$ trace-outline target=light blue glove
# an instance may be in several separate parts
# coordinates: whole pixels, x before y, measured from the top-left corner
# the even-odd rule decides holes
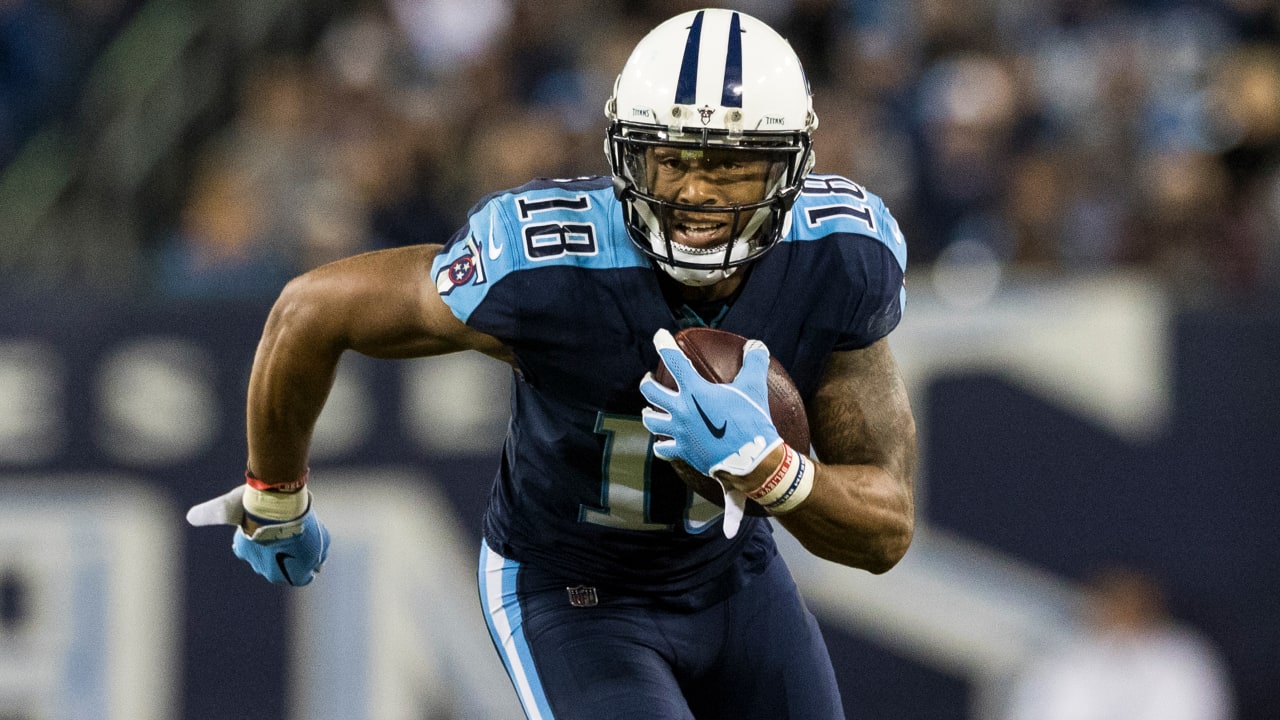
[[[742,476],[755,469],[763,458],[782,443],[768,410],[767,379],[770,354],[764,344],[757,340],[749,340],[744,347],[743,366],[731,384],[719,384],[705,380],[692,365],[666,329],[659,329],[653,342],[679,389],[673,391],[658,383],[650,372],[641,383],[640,390],[652,407],[642,410],[642,422],[652,434],[668,438],[654,443],[654,455],[666,460],[681,459],[700,473],[713,477],[720,471]]]
[[[187,521],[194,526],[231,525],[236,527],[233,543],[233,554],[249,563],[256,572],[272,582],[300,586],[308,585],[320,570],[327,557],[330,540],[328,532],[311,508],[310,490],[299,491],[308,493],[306,510],[301,516],[286,522],[260,525],[250,537],[241,528],[245,513],[243,498],[246,486],[240,485],[228,493],[192,507],[187,514]]]
[[[670,332],[661,328],[655,335],[654,344],[679,389],[673,391],[658,383],[650,373],[641,381],[640,390],[651,406],[642,410],[642,422],[651,433],[661,438],[653,446],[654,455],[665,460],[681,460],[699,472],[719,481],[725,493],[725,535],[731,538],[735,535],[745,509],[746,497],[716,475],[721,471],[740,476],[753,471],[769,453],[783,443],[768,412],[767,376],[770,356],[767,347],[756,339],[745,343],[742,368],[731,383],[721,384],[704,380],[679,348]]]

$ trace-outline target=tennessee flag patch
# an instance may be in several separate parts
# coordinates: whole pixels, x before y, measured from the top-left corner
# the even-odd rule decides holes
[[[473,236],[469,235],[460,255],[444,266],[437,273],[435,280],[438,292],[442,295],[446,295],[452,292],[455,288],[467,285],[480,285],[486,281],[486,275],[480,253]]]

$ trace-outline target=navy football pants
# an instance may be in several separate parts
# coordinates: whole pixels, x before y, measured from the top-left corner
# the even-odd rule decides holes
[[[483,542],[479,572],[481,600],[492,637],[530,720],[827,720],[844,718],[833,669],[816,621],[803,604],[785,563],[775,556],[766,572],[733,597],[698,612],[676,612],[602,594],[594,607],[574,607],[563,583],[540,582],[536,570],[499,556]]]

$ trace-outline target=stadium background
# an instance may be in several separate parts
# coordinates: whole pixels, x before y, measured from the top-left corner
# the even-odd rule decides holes
[[[320,584],[298,593],[260,583],[228,553],[226,538],[185,528],[183,509],[234,484],[243,462],[243,397],[252,350],[273,294],[291,274],[359,250],[444,238],[478,195],[537,176],[603,172],[601,106],[625,53],[644,29],[688,3],[543,1],[194,3],[175,0],[10,0],[0,4],[0,285],[7,309],[0,317],[0,718],[20,720],[63,718],[493,718],[510,716],[512,700],[471,599],[476,527],[505,423],[506,374],[482,357],[387,363],[349,356],[316,439],[317,487],[338,543]],[[887,198],[912,247],[908,313],[894,340],[922,426],[921,535],[901,567],[880,578],[828,566],[785,547],[830,639],[852,718],[991,718],[1011,674],[1044,643],[1073,630],[1080,580],[1112,562],[1142,568],[1164,583],[1177,616],[1207,634],[1226,656],[1242,720],[1280,717],[1280,567],[1276,563],[1280,422],[1278,280],[1280,241],[1280,25],[1273,3],[1243,1],[892,2],[737,2],[785,31],[808,65],[820,116],[819,169],[847,174]]]

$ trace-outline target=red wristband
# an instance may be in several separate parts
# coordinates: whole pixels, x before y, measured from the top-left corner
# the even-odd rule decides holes
[[[747,497],[753,500],[759,500],[774,490],[792,467],[797,460],[796,453],[788,446],[784,446],[784,455],[772,474],[756,489],[746,493]]]
[[[295,480],[281,483],[269,483],[253,476],[252,471],[246,470],[245,476],[247,485],[256,490],[283,493],[290,493],[299,491],[306,486],[309,478],[309,467],[300,477]]]

